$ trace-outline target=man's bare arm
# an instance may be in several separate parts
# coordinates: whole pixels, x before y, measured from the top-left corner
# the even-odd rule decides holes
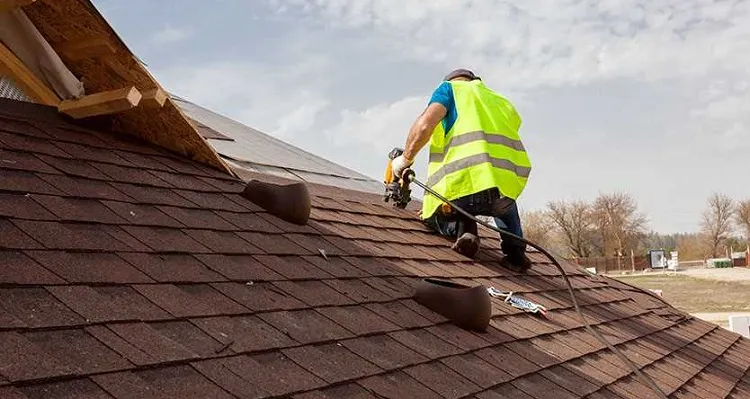
[[[411,127],[407,137],[403,155],[408,161],[413,161],[417,154],[429,141],[432,134],[438,123],[446,116],[447,112],[446,108],[442,104],[436,103],[431,103],[417,119]]]

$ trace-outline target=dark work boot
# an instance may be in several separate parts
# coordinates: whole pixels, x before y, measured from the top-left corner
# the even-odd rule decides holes
[[[461,254],[470,258],[474,258],[479,249],[480,243],[480,239],[476,235],[469,233],[464,233],[458,238],[451,248],[455,251]]]
[[[526,256],[525,251],[515,250],[517,251],[509,251],[501,261],[501,265],[506,268],[513,271],[517,272],[524,273],[531,268],[532,264],[531,260]]]

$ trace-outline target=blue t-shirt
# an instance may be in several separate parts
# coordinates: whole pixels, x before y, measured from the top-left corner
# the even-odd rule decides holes
[[[438,103],[442,105],[446,108],[447,112],[446,116],[443,118],[442,123],[445,134],[449,132],[457,120],[457,110],[455,104],[453,92],[451,84],[447,81],[443,81],[434,91],[428,103],[428,106],[433,103]]]

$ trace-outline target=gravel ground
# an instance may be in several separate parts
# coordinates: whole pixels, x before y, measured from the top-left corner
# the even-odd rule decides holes
[[[750,283],[750,268],[738,267],[733,268],[706,268],[686,269],[678,273],[681,275],[686,275],[691,277],[721,281],[725,281],[738,282],[747,284]]]

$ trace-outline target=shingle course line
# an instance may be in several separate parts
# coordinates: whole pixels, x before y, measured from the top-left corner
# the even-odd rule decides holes
[[[674,390],[675,392],[684,386],[688,384],[703,373],[704,370],[709,367],[713,364],[715,360],[719,358],[729,351],[730,348],[734,346],[738,343],[743,340],[743,337],[738,335],[731,344],[727,346],[721,353],[712,357],[710,362],[704,365],[699,371],[694,374],[682,384]],[[721,327],[715,327],[715,328],[703,335],[698,339],[685,345],[682,349],[688,347],[707,335]],[[747,369],[743,375],[750,372],[750,363]],[[733,391],[737,386],[737,381],[735,381]],[[739,382],[742,377],[738,380]]]
[[[189,228],[166,226],[161,226],[120,224],[116,224],[92,221],[80,221],[70,220],[62,221],[49,219],[27,218],[13,218],[7,220],[13,220],[37,222],[54,222],[73,226],[77,225],[84,226],[113,226],[115,227],[128,226],[148,228],[167,229],[175,232],[184,232],[190,230],[214,232],[212,231],[225,231],[220,230],[201,228]],[[232,255],[237,253],[227,253],[208,250],[193,250],[189,251],[179,250],[172,251],[168,250],[155,250],[149,249],[148,253],[159,254],[221,254]],[[517,292],[540,293],[548,293],[565,292],[566,288],[546,289],[535,289],[527,286],[527,290],[514,290]],[[402,271],[401,273],[383,274],[372,275],[379,277],[424,277],[418,273],[404,275]],[[592,286],[576,289],[580,292],[602,289],[603,287]],[[59,248],[71,252],[78,252],[95,251],[80,248]],[[473,276],[458,274],[446,277],[455,279],[472,278]],[[384,257],[375,258],[368,256],[356,256],[351,258],[368,259],[389,259]],[[124,249],[120,252],[143,252],[136,249]],[[497,275],[489,278],[500,279],[506,278],[501,275]],[[367,270],[352,264],[352,267],[368,272]],[[336,258],[345,258],[349,256],[338,256]],[[291,279],[299,280],[303,278],[296,277]],[[277,233],[265,233],[273,235]],[[341,277],[342,280],[349,277]],[[395,265],[394,270],[399,268]],[[496,284],[502,284],[497,281]]]
[[[421,259],[425,259],[427,257],[420,255],[410,256],[401,254],[403,256],[394,255],[394,257],[405,258]],[[80,199],[82,198],[91,199],[87,197],[83,197],[68,195],[64,195],[60,197],[71,198]],[[128,203],[132,203],[144,205],[150,205],[145,203],[144,203],[131,199]],[[178,207],[176,208],[189,209],[196,209],[191,207]],[[364,240],[373,243],[377,243],[377,241],[369,240]],[[419,247],[427,248],[429,246],[421,245]],[[108,223],[102,223],[109,226],[114,224]],[[416,247],[415,251],[420,251],[420,249]],[[161,204],[150,204],[156,206]],[[279,234],[286,234],[283,231]],[[327,235],[321,235],[324,237]],[[196,205],[196,207],[201,208]],[[206,230],[211,230],[210,228]]]
[[[104,160],[96,160],[80,158],[67,157],[63,157],[42,152],[29,151],[21,149],[4,149],[4,151],[22,153],[34,156],[36,160],[56,170],[60,171],[60,174],[64,174],[71,177],[89,180],[106,182],[117,181],[104,173],[105,178],[98,178],[84,177],[76,175],[72,175],[55,166],[54,161],[58,160],[63,163],[72,159],[76,159],[88,164],[96,163],[115,166],[136,171],[144,171],[154,178],[165,183],[161,185],[140,184],[149,187],[170,187],[175,188],[172,184],[149,172],[155,170],[166,173],[170,173],[184,176],[195,177],[195,175],[175,171],[171,172],[162,170],[143,168],[135,166],[129,166],[120,162],[115,162]],[[36,155],[42,155],[48,158],[48,161],[44,161]],[[42,171],[35,171],[35,173],[50,174]],[[156,154],[150,157],[158,157]],[[84,144],[74,143],[83,146]],[[103,148],[111,149],[108,146]],[[94,165],[88,165],[94,168]],[[90,146],[88,148],[94,148]],[[52,174],[53,176],[58,174]],[[221,191],[217,189],[217,192]]]
[[[482,347],[432,358],[425,361],[416,363],[370,375],[364,377],[341,381],[340,384],[361,381],[370,377],[403,371],[403,369],[429,363],[438,361],[455,356],[459,356],[474,353],[484,349],[505,345],[499,344],[486,347]],[[621,343],[615,346],[623,345],[637,340],[645,336],[674,327],[679,323],[675,323],[652,332],[645,335],[633,338]],[[520,375],[504,383],[510,382],[523,377],[537,373],[542,370],[548,369],[564,363],[558,363],[545,367],[541,367],[537,370]],[[609,351],[608,347],[600,350],[593,351],[571,359],[568,362],[600,352]],[[624,320],[643,316],[642,314],[630,317],[601,323],[591,323],[592,326],[610,323],[614,321]],[[404,331],[418,330],[426,327],[417,327],[413,328],[401,329]],[[382,333],[375,333],[373,334],[365,334],[357,337],[364,337],[378,335]],[[293,394],[299,394],[314,391],[314,390],[294,392]],[[520,339],[513,342],[522,342],[538,336],[525,339]],[[468,399],[478,392],[475,392],[470,395],[463,397]],[[433,336],[442,341],[444,340],[431,333]],[[435,326],[449,323],[437,323]],[[339,342],[339,340],[334,340],[329,342]],[[316,343],[311,345],[319,345],[322,343]],[[540,336],[553,334],[552,333],[540,335]]]
[[[146,366],[135,366],[118,370],[115,372],[130,371],[137,371],[155,368],[161,368],[180,365],[191,365],[194,361],[203,360],[220,359],[248,355],[256,355],[260,354],[278,352],[284,349],[288,349],[309,346],[316,346],[339,343],[342,340],[336,339],[307,344],[303,344],[279,348],[255,351],[247,351],[239,352],[229,355],[221,355],[202,357],[200,359],[190,358],[173,360],[161,362],[157,364]],[[462,351],[459,348],[459,353],[453,353],[404,366],[338,382],[336,385],[361,381],[371,377],[402,371],[407,368],[439,361],[454,356],[466,355],[475,352],[492,347],[503,346],[502,344]],[[111,373],[114,371],[102,372],[56,376],[30,380],[25,380],[13,385],[20,386],[32,385],[39,383],[58,382],[71,380],[83,376],[87,377]],[[546,367],[541,367],[537,370],[519,375],[508,382],[534,374],[542,370],[556,366],[557,364]],[[278,397],[286,397],[287,395],[298,394],[315,391],[311,390],[292,392]],[[383,335],[383,333],[373,333],[356,336],[361,337]],[[351,352],[356,356],[368,362],[370,361],[356,353]],[[600,351],[595,351],[576,358],[584,357]],[[108,348],[113,350],[105,342],[99,341]],[[421,328],[418,327],[404,330],[416,330]],[[641,337],[637,337],[627,342],[636,340]],[[449,324],[447,323],[439,323],[434,325]],[[70,326],[70,328],[81,328],[74,326]],[[435,336],[437,339],[442,340],[442,338]],[[301,367],[306,370],[306,368],[298,364]],[[106,323],[96,323],[99,324],[108,324]],[[185,318],[189,320],[193,318]],[[176,321],[178,319],[170,319]],[[664,328],[667,329],[674,326]]]
[[[33,285],[25,284],[0,284],[0,288],[29,288],[66,287],[131,287],[135,284],[115,284],[107,282],[91,282],[87,283],[69,283]],[[184,320],[195,318],[226,316],[240,316],[259,315],[286,310],[280,308],[257,311],[250,311],[246,313],[222,313],[214,315],[204,316],[176,317],[148,320],[155,322],[159,321]],[[396,297],[392,299],[380,300],[373,300],[365,302],[359,302],[343,306],[310,306],[295,308],[293,310],[319,309],[330,308],[364,306],[371,304],[397,304],[409,297]],[[214,282],[201,282],[197,283],[193,281],[183,282],[174,281],[164,282],[157,281],[137,284],[139,286],[182,285],[193,285],[198,286],[208,284],[228,282],[223,280]],[[300,280],[284,279],[262,280],[263,284],[276,282],[293,281],[321,281],[350,280],[361,279],[356,277],[338,279],[332,278],[323,279],[308,279]],[[642,312],[626,316],[622,318],[614,318],[604,322],[590,322],[592,326],[620,320],[643,316],[652,312],[644,309]],[[582,309],[594,308],[604,305],[625,302],[630,299],[619,299],[614,301],[583,305]],[[25,327],[23,328],[0,328],[4,331],[30,331],[52,327]],[[512,314],[498,314],[492,318],[499,320],[509,316],[523,316],[524,312],[520,311]],[[535,335],[528,338],[541,337],[557,333],[561,330],[552,330],[548,332]],[[284,291],[277,287],[269,285],[268,288],[280,294],[287,295]],[[216,290],[221,295],[234,303],[238,304],[244,308],[247,308],[220,291]],[[170,313],[140,293],[138,293],[155,306],[163,310],[168,314]],[[580,326],[565,331],[581,330],[586,327]],[[81,324],[83,326],[102,324],[107,322],[97,322],[99,323]],[[114,320],[110,322],[126,322],[138,320]],[[75,251],[85,253],[100,253],[95,251]],[[446,323],[438,323],[437,325]]]
[[[0,118],[12,120],[29,124],[34,127],[43,131],[47,128],[59,129],[89,136],[92,139],[85,143],[64,137],[49,136],[43,139],[53,144],[57,142],[76,145],[96,150],[112,150],[112,146],[116,145],[115,151],[142,156],[147,156],[158,161],[171,161],[191,170],[191,173],[180,173],[188,175],[198,174],[198,176],[229,181],[237,180],[220,174],[207,172],[203,167],[196,167],[190,163],[134,136],[120,133],[110,133],[114,137],[108,137],[96,131],[64,125],[49,124],[26,118],[15,118],[4,113]],[[39,139],[40,136],[17,131],[8,131],[8,133]],[[104,161],[96,161],[121,166],[124,164]],[[162,164],[168,170],[177,171],[166,164]],[[38,155],[41,152],[29,151],[22,151]],[[106,141],[100,139],[106,137]]]
[[[587,357],[601,353],[611,353],[608,348],[605,347],[600,349],[588,352],[576,357],[570,359],[564,362],[550,365],[545,367],[541,367],[535,371],[526,373],[509,380],[488,388],[481,392],[492,392],[493,389],[521,378],[538,373],[543,370],[554,368],[554,367],[567,364],[579,359],[587,358]],[[640,336],[632,338],[614,345],[616,347],[622,346],[636,341],[650,335],[673,328],[685,321],[681,321]],[[594,327],[598,325],[606,324],[610,322],[603,323],[589,323]],[[605,388],[610,385],[604,385],[594,392],[597,392]],[[471,395],[460,398],[463,399],[472,399]],[[621,378],[624,378],[633,374],[631,372]],[[637,315],[631,318],[640,317],[643,315]],[[615,321],[625,320],[630,318],[624,318]],[[513,342],[520,342],[525,340],[517,340]],[[581,327],[576,329],[585,329],[585,327]],[[586,378],[586,376],[582,376],[581,377]]]
[[[285,236],[289,233],[283,231],[276,233],[268,233],[258,230],[244,230],[229,221],[224,222],[236,228],[231,230],[197,226],[180,227],[153,225],[134,224],[124,220],[116,222],[89,220],[91,221],[71,220],[63,220],[62,224],[84,224],[108,226],[141,226],[163,228],[178,230],[192,229],[203,231],[225,231],[248,232],[260,232],[271,235]],[[389,259],[410,259],[425,260],[430,258],[423,255],[417,255],[423,253],[420,247],[427,248],[427,246],[421,245],[415,245],[413,250],[417,251],[412,255],[387,252],[380,258]],[[105,206],[103,199],[70,195],[58,195],[58,197],[79,200],[88,200],[95,201]],[[131,204],[153,206],[161,210],[165,207],[170,207],[163,204],[153,203],[145,203],[132,200],[132,202],[126,201],[119,201]],[[43,221],[60,221],[59,218],[28,218],[30,219],[20,217],[12,219],[20,220]],[[195,207],[188,207],[172,206],[171,208],[183,209],[187,210],[204,209],[196,205]],[[211,210],[209,211],[215,215],[218,220],[226,220]],[[324,237],[329,236],[326,234],[307,234],[318,237]],[[375,240],[361,240],[368,243],[379,243]],[[166,216],[175,219],[171,215],[165,213]],[[367,249],[363,248],[366,252],[372,252]],[[212,251],[206,253],[216,253],[218,252]],[[4,190],[0,190],[0,192],[7,192]]]
[[[113,181],[111,178],[101,179],[90,178],[72,175],[72,178],[79,180],[104,182],[108,183]],[[150,188],[165,188],[162,186],[158,186],[140,183],[134,183],[128,181],[119,183],[127,183],[132,185]],[[412,228],[398,228],[398,230],[415,233],[421,233],[425,235],[431,235],[426,233],[421,230]],[[75,196],[65,194],[59,196],[63,197],[77,199],[93,199],[90,197]],[[161,205],[154,203],[150,204],[141,202],[131,198],[129,202],[131,203],[149,205]],[[183,207],[187,209],[205,209],[197,204],[192,207]],[[209,192],[220,194],[226,193],[226,191],[216,188],[216,191],[211,191]],[[230,202],[238,203],[231,198],[227,197]],[[401,241],[395,239],[390,242],[400,243]],[[39,172],[34,172],[44,175],[48,175],[47,173]],[[345,237],[343,234],[335,234],[333,235]],[[181,175],[192,177],[190,174],[183,174]],[[131,169],[142,170],[142,169],[131,167]],[[353,223],[350,225],[361,225],[362,223],[353,224]],[[187,198],[183,198],[189,202],[191,201]],[[267,213],[262,211],[256,213]],[[64,158],[55,157],[63,160]],[[113,165],[118,165],[120,164],[113,163]],[[205,191],[195,191],[198,192],[207,192]]]
[[[695,340],[686,342],[680,347],[669,353],[657,359],[649,361],[639,368],[643,370],[649,366],[674,354],[683,349],[688,347],[720,327],[716,326],[703,334]],[[688,383],[699,374],[717,358],[721,356],[721,354],[719,354],[689,379],[671,392],[665,392],[665,394],[669,395],[675,392]],[[618,382],[633,376],[633,372],[631,372],[617,379],[611,383],[602,387],[595,392],[598,392]],[[678,324],[684,323],[689,320],[683,320]],[[672,326],[661,331],[665,331],[674,327]],[[654,333],[650,333],[644,336],[652,335]],[[624,344],[618,344],[617,347]],[[737,337],[738,341],[741,337]],[[726,348],[725,351],[729,349],[730,348]],[[628,342],[636,341],[634,340]],[[660,388],[664,388],[660,386]]]
[[[733,397],[733,394],[738,390],[740,386],[737,382],[741,381],[746,380],[750,381],[750,363],[749,363],[746,370],[743,374],[738,380],[732,390],[728,393],[726,397]],[[736,341],[739,342],[740,340]]]
[[[253,355],[276,352],[282,349],[288,349],[309,346],[314,346],[339,343],[341,339],[332,339],[313,343],[295,345],[282,348],[275,348],[263,350],[237,352],[231,355],[225,356],[220,355],[203,357],[199,360],[217,359],[243,355]],[[457,355],[463,355],[479,351],[489,347],[482,347],[463,351],[458,348],[459,352],[437,357],[413,364],[408,365],[398,368],[362,377],[359,380],[363,379],[378,375],[401,371],[405,368],[440,360]],[[135,366],[131,368],[124,369],[119,371],[133,371],[156,367],[175,365],[184,365],[198,360],[193,358],[181,359],[162,362],[155,365],[144,367]],[[171,321],[189,321],[192,325],[192,320],[204,318],[221,317],[216,315],[201,317],[191,317],[167,319]],[[46,377],[42,380],[46,382],[53,381],[59,381],[71,379],[71,376]],[[537,370],[520,375],[516,378],[520,378],[557,365],[555,364]],[[622,319],[608,321],[592,325],[608,324],[616,321],[639,317],[643,315],[630,316]],[[353,336],[360,337],[383,335],[383,332],[375,332]],[[109,322],[93,323],[89,325],[124,324],[129,322]],[[606,348],[599,351],[594,351],[569,360],[570,361],[596,353],[607,350]],[[408,331],[422,329],[426,329],[429,327],[416,327],[398,330]],[[621,345],[642,337],[637,337],[619,344]],[[342,381],[342,383],[347,382],[353,382],[359,379],[355,378],[350,380]],[[437,339],[443,341],[443,339],[428,331],[432,335]],[[86,376],[104,374],[106,373],[91,373]],[[432,325],[437,326],[450,323],[445,322]],[[67,326],[70,328],[80,328],[80,326]],[[672,327],[677,324],[673,324],[663,329],[667,329]],[[100,341],[104,345],[113,350],[104,342]],[[503,344],[489,346],[491,347],[502,346]],[[272,328],[277,329],[271,324],[267,324]],[[525,339],[515,341],[522,343]],[[354,353],[355,356],[362,357],[355,353]],[[130,322],[141,322],[138,320]],[[149,322],[158,322],[155,320]],[[307,392],[301,391],[297,393]],[[542,334],[541,336],[548,334]],[[363,359],[369,362],[369,360]]]

